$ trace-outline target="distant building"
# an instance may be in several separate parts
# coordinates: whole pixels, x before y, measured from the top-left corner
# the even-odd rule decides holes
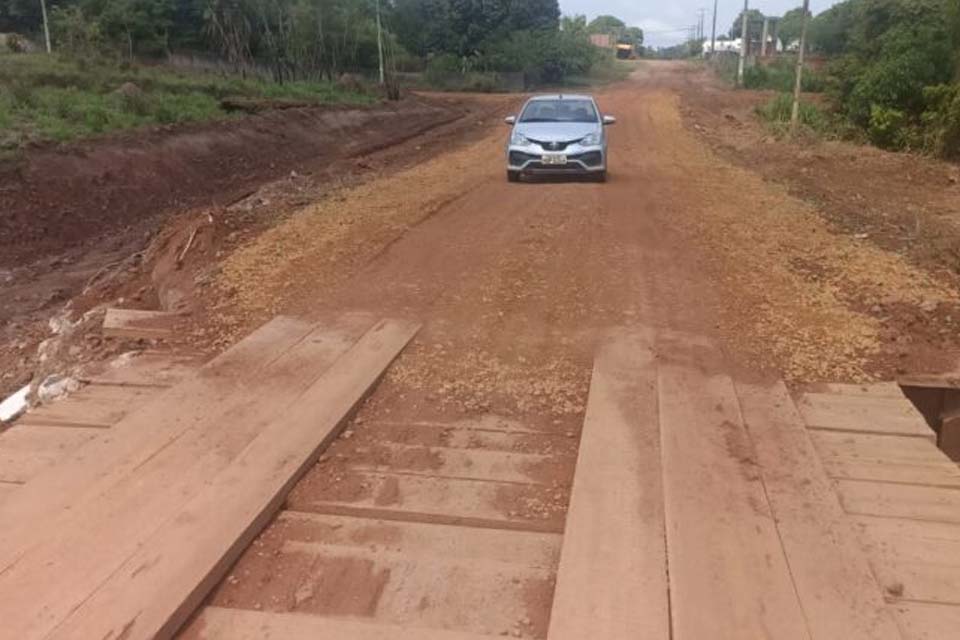
[[[613,34],[592,34],[590,37],[591,43],[600,48],[613,50],[617,50],[617,40]]]
[[[732,39],[718,38],[715,43],[715,51],[718,53],[739,53],[741,49],[742,38]],[[710,51],[711,43],[707,42],[704,47],[705,51]]]

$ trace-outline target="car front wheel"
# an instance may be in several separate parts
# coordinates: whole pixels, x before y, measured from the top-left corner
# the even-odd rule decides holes
[[[507,173],[507,178],[510,183],[515,183],[520,181],[520,172],[516,171],[508,170]]]

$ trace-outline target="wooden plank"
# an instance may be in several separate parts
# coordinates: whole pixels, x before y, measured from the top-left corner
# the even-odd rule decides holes
[[[99,429],[86,429],[54,426],[36,427],[24,425],[16,425],[0,434],[0,482],[8,482],[23,483],[93,438],[102,433]]]
[[[262,640],[266,638],[289,640],[370,640],[489,640],[490,636],[445,630],[389,625],[349,620],[338,620],[319,616],[290,613],[285,614],[211,607],[206,607],[180,638],[184,640]]]
[[[372,473],[356,471],[342,474],[342,482],[313,495],[309,489],[310,475],[304,481],[305,490],[295,491],[288,500],[289,508],[299,511],[393,520],[531,531],[562,532],[564,528],[564,507],[555,498],[555,491],[552,487],[455,478],[435,478],[393,473]],[[528,514],[511,511],[508,505],[526,503],[543,504],[545,511]],[[365,487],[360,493],[354,491],[354,487]]]
[[[174,323],[177,317],[175,313],[111,308],[106,311],[103,323],[103,335],[107,337],[135,339],[162,339],[172,337]]]
[[[863,516],[852,516],[851,520],[857,530],[875,539],[884,540],[901,540],[921,548],[930,542],[942,541],[960,543],[960,525],[956,524],[895,518]]]
[[[377,460],[386,460],[385,464],[348,462],[348,467],[355,470],[376,473],[381,472],[408,473],[421,476],[538,484],[551,484],[555,475],[550,475],[551,469],[555,469],[562,463],[549,456],[510,452],[401,445],[389,443],[378,443],[370,447],[359,447],[356,452]]]
[[[243,385],[243,396],[227,411],[196,427],[190,416],[180,416],[184,429],[171,440],[138,452],[142,462],[116,475],[108,486],[53,520],[52,531],[27,548],[8,571],[0,573],[0,592],[13,583],[17,585],[16,597],[0,600],[0,615],[11,628],[20,629],[22,638],[54,626],[98,585],[133,551],[239,455],[273,420],[293,403],[354,343],[353,327],[343,333],[317,328],[298,341],[294,347],[261,373],[262,377]],[[160,430],[168,417],[160,413],[149,416],[145,429]]]
[[[117,425],[106,434],[71,454],[58,465],[33,479],[28,487],[0,506],[0,520],[4,525],[0,530],[0,573],[33,546],[53,535],[60,529],[56,520],[66,517],[87,500],[93,499],[192,429],[204,429],[220,420],[229,409],[243,406],[259,386],[264,372],[310,332],[311,325],[286,318],[276,318],[179,385],[158,396],[142,411]]]
[[[127,640],[172,637],[281,506],[293,486],[338,434],[341,426],[420,327],[415,323],[384,320],[373,327],[352,349],[334,363],[287,411],[264,428],[225,469],[212,480],[148,538],[140,538],[125,556],[113,555],[122,563],[111,566],[106,582],[98,581],[83,589],[74,588],[50,602],[46,590],[33,594],[33,615],[24,616],[28,630],[39,619],[49,629],[55,604],[63,616],[49,639],[123,637]],[[116,537],[116,523],[108,523],[110,537]],[[15,628],[4,614],[4,626]],[[57,580],[65,580],[61,564]]]
[[[0,505],[17,491],[19,491],[22,485],[16,483],[0,482]]]
[[[946,456],[954,463],[960,463],[960,416],[952,415],[943,419],[939,436],[939,446]]]
[[[112,385],[88,384],[65,398],[35,407],[19,419],[18,424],[41,426],[48,426],[108,428],[121,420],[129,414],[150,402],[163,390],[153,387],[127,387]]]
[[[17,422],[21,425],[79,427],[109,427],[119,422],[132,412],[144,407],[162,391],[155,388],[125,387],[92,384],[86,386],[63,399],[32,409]]]
[[[282,530],[282,539],[286,542],[317,544],[322,547],[328,545],[369,550],[371,545],[388,548],[403,553],[407,558],[437,557],[489,561],[496,564],[521,566],[554,571],[559,560],[562,538],[561,534],[503,530],[358,518],[289,511],[281,511],[273,525]]]
[[[584,638],[665,640],[670,638],[670,628],[658,422],[655,363],[648,335],[622,336],[603,347],[596,358],[558,572],[548,640],[580,640]]]
[[[118,357],[84,374],[81,379],[88,383],[106,385],[166,387],[173,386],[196,371],[202,364],[200,356],[195,354],[175,354],[140,352],[133,352]]]
[[[860,481],[838,480],[837,485],[838,493],[845,510],[850,514],[901,518],[952,523],[960,523],[960,490],[956,489]]]
[[[960,525],[947,525],[894,519],[893,523],[905,523],[909,526],[878,525],[878,521],[891,522],[887,519],[863,518],[856,522],[863,541],[871,557],[876,576],[886,590],[889,598],[953,604],[960,604]]]
[[[943,375],[933,374],[931,375],[921,374],[908,375],[900,376],[897,381],[900,387],[914,387],[938,389],[951,390],[960,390],[960,374],[949,374]]]
[[[821,383],[811,384],[804,387],[804,391],[814,393],[827,393],[847,395],[898,398],[903,398],[903,391],[897,383],[893,382],[885,382],[883,383],[861,384],[829,383]]]
[[[802,395],[798,403],[798,407],[808,427],[816,429],[851,432],[897,435],[924,438],[935,442],[936,435],[920,414],[906,398],[893,398],[831,394],[807,393]]]
[[[897,603],[895,608],[899,619],[905,640],[947,640],[956,637],[957,631],[960,627],[960,607],[955,606],[920,603]]]
[[[674,640],[741,640],[748,638],[809,639],[807,627],[756,463],[756,456],[742,421],[732,380],[719,372],[714,353],[690,338],[662,347],[659,386],[666,525],[673,635]]]
[[[284,511],[231,568],[228,578],[220,583],[207,605],[292,612],[321,612],[330,616],[362,616],[381,623],[447,628],[483,633],[522,629],[530,637],[545,637],[555,570],[560,550],[561,535],[293,513]],[[249,576],[282,574],[283,580],[258,581],[252,590]]]
[[[829,476],[836,479],[864,480],[908,484],[960,488],[960,470],[953,462],[932,462],[909,464],[899,462],[876,460],[852,460],[840,458],[827,458],[822,461]]]
[[[785,386],[781,382],[773,385],[737,384],[744,421],[755,446],[756,457],[788,561],[791,574],[809,627],[811,640],[857,639],[868,640],[900,640],[900,635],[865,556],[809,439],[802,418],[797,411]]]
[[[933,443],[926,439],[909,437],[860,434],[810,430],[809,435],[817,450],[824,459],[835,459],[849,461],[871,461],[910,464],[938,464],[950,461]]]
[[[878,581],[885,587],[888,597],[892,600],[902,600],[948,604],[960,606],[960,567],[939,563],[919,562],[882,561],[878,559],[873,562]]]

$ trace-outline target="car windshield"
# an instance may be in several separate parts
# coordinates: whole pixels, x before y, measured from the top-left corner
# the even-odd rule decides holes
[[[597,113],[592,101],[575,99],[571,100],[558,100],[541,100],[531,101],[523,111],[520,121],[524,123],[547,123],[560,122],[593,123],[598,121]]]

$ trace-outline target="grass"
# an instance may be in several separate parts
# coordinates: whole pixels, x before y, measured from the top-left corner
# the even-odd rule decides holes
[[[617,59],[612,56],[604,56],[600,61],[594,64],[586,75],[568,77],[563,84],[567,86],[578,87],[601,86],[626,80],[637,67],[634,62]]]
[[[277,99],[292,99],[322,103],[370,103],[375,99],[367,94],[346,91],[332,83],[306,82],[278,84],[260,80],[173,71],[167,68],[120,65],[108,62],[71,61],[43,54],[0,54],[0,152],[18,148],[32,141],[69,141],[110,132],[152,125],[205,121],[232,117],[220,107],[220,99],[230,96]],[[117,92],[118,88],[128,82],[137,86],[141,91],[132,95]]]
[[[794,88],[796,77],[796,57],[779,57],[765,64],[746,68],[744,72],[744,88],[755,90],[772,90],[782,92],[791,92]],[[715,60],[710,62],[717,74],[726,81],[732,84],[736,84],[739,63],[737,55],[721,55]],[[820,93],[825,91],[827,87],[826,75],[822,72],[807,66],[804,70],[802,91],[810,93]]]
[[[789,127],[792,118],[793,100],[793,95],[789,93],[780,93],[765,104],[757,107],[757,114],[776,129],[784,131]],[[819,134],[829,134],[835,131],[836,125],[832,116],[817,106],[808,102],[800,101],[799,120],[801,125]]]

